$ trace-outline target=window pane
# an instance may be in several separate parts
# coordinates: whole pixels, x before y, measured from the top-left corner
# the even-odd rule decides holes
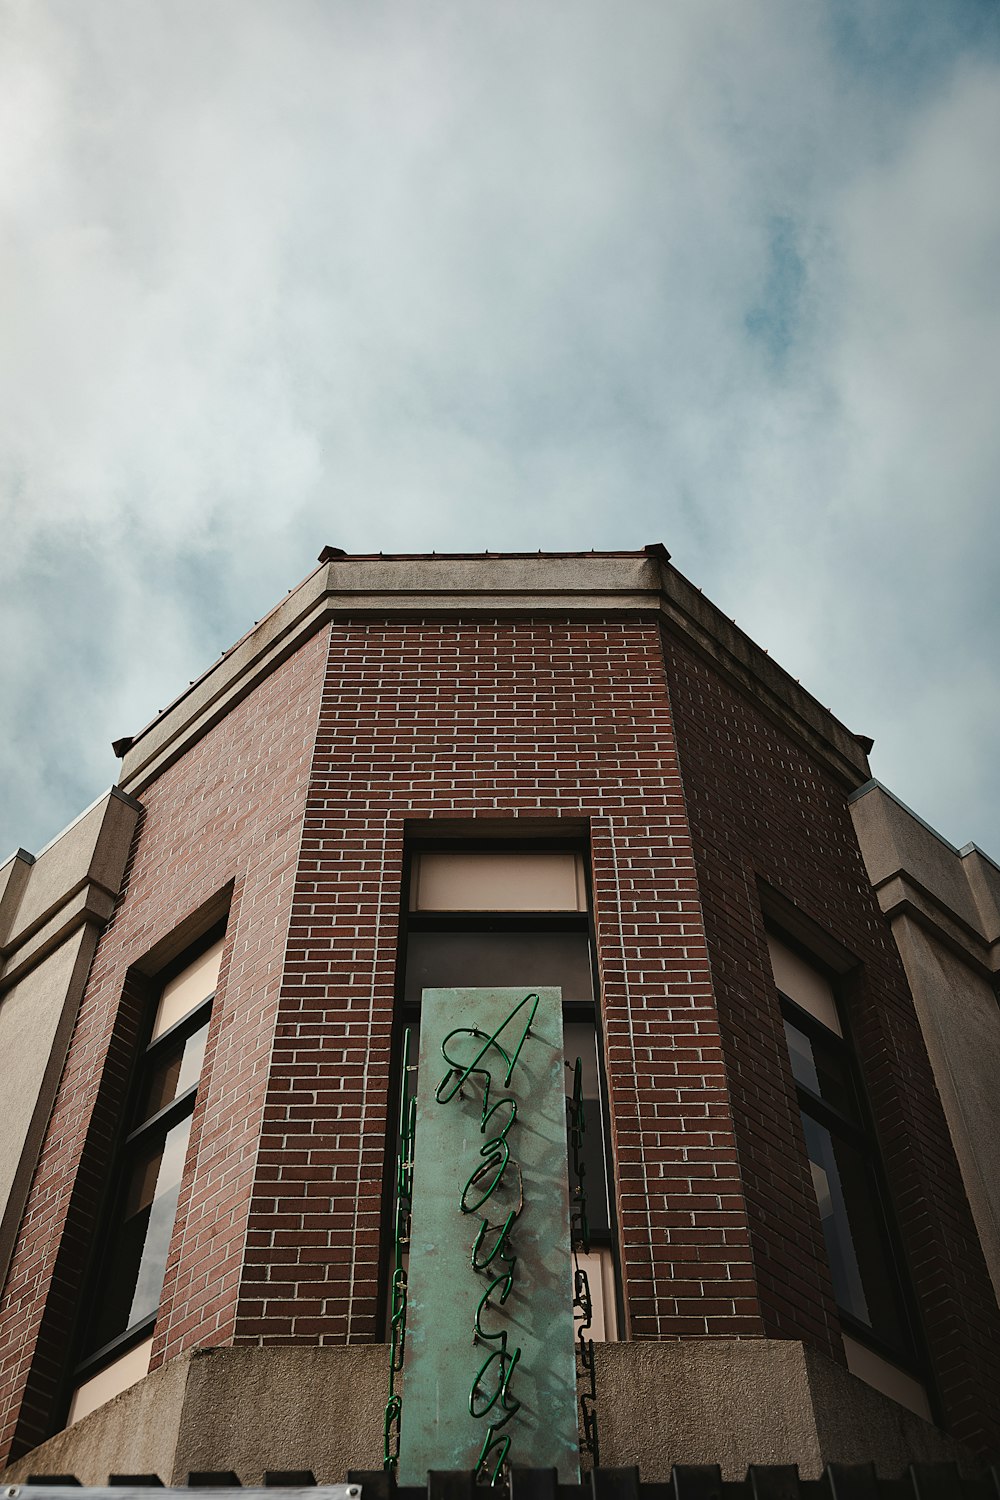
[[[857,1119],[857,1102],[849,1062],[837,1048],[824,1046],[813,1039],[786,1018],[784,1023],[794,1077],[797,1082],[817,1095],[848,1118]]]
[[[143,1123],[199,1081],[208,1030],[207,1020],[200,1029],[172,1048],[159,1059],[151,1071],[137,1123]]]
[[[560,985],[564,1001],[590,1001],[593,997],[588,934],[582,931],[553,932],[516,930],[490,930],[483,929],[446,932],[410,931],[407,943],[405,999],[418,1002],[424,988],[512,986],[528,989]]]
[[[881,1203],[866,1159],[854,1147],[803,1113],[802,1119],[838,1306],[893,1346],[905,1347],[908,1342],[899,1303],[899,1294],[888,1251]]]
[[[153,1338],[149,1337],[110,1364],[102,1368],[99,1373],[77,1386],[72,1397],[66,1425],[71,1426],[148,1374]]]
[[[564,1048],[567,1067],[566,1090],[568,1095],[572,1093],[574,1082],[574,1070],[577,1057],[581,1058],[585,1125],[581,1152],[585,1183],[587,1214],[591,1235],[598,1240],[610,1239],[610,1215],[597,1056],[597,1039],[595,1025],[585,1022],[565,1022],[564,1027]],[[573,1173],[572,1147],[569,1153],[570,1171],[569,1184],[571,1209],[576,1185]]]
[[[212,995],[217,986],[224,943],[222,938],[164,985],[161,995],[152,1033],[153,1040],[157,1038]]]
[[[838,1035],[843,1035],[832,985],[825,976],[773,934],[768,934],[768,943],[774,976],[778,989]]]
[[[190,1114],[157,1141],[149,1145],[136,1160],[128,1177],[120,1224],[110,1246],[102,1273],[104,1294],[90,1346],[96,1349],[156,1312],[175,1215],[184,1160],[191,1123]]]
[[[925,1386],[906,1371],[845,1334],[843,1340],[848,1370],[899,1404],[910,1409],[928,1423],[933,1423],[934,1419]]]
[[[586,891],[582,855],[570,852],[535,852],[513,851],[506,853],[493,852],[429,853],[414,854],[411,865],[410,909],[414,911],[532,911],[573,912],[586,910]]]
[[[617,1318],[615,1300],[615,1281],[612,1254],[608,1247],[593,1250],[588,1254],[579,1254],[574,1259],[574,1271],[577,1264],[586,1271],[591,1295],[592,1307],[592,1323],[585,1336],[596,1342],[613,1342],[617,1340]]]

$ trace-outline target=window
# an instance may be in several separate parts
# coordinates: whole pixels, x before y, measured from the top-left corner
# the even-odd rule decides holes
[[[886,1210],[877,1151],[868,1121],[853,1053],[845,1037],[834,988],[824,974],[780,938],[768,936],[772,965],[781,1000],[786,1039],[798,1096],[802,1125],[841,1322],[848,1367],[853,1373],[928,1420],[932,1420],[925,1387],[907,1369],[915,1364],[915,1347],[903,1281]]]
[[[173,1227],[223,945],[219,935],[193,959],[189,959],[161,986],[150,1038],[137,1073],[128,1133],[124,1140],[111,1217],[98,1264],[84,1346],[84,1358],[77,1371],[68,1419],[69,1426],[145,1375],[148,1369],[153,1333]]]
[[[582,854],[573,850],[504,848],[471,850],[467,847],[415,850],[410,859],[409,898],[402,983],[404,1022],[416,1029],[422,992],[426,988],[511,986],[562,988],[566,1058],[570,1069],[580,1056],[587,1129],[583,1146],[591,1251],[585,1262],[594,1308],[592,1335],[596,1340],[617,1338],[612,1216],[607,1163],[586,878]],[[411,1039],[411,1063],[416,1061],[416,1036]],[[567,1093],[572,1089],[572,1074],[567,1071]]]

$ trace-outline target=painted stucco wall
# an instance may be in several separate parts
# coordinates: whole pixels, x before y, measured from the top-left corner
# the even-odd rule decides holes
[[[1000,1060],[1000,1008],[996,999],[1000,966],[1000,868],[973,845],[961,851],[948,844],[884,788],[872,782],[852,798],[851,809],[867,870],[901,955],[993,1285],[1000,1298]]]
[[[112,912],[125,868],[140,808],[135,800],[113,788],[80,816],[36,858],[21,849],[0,868],[0,1097],[5,1101],[0,1116],[0,1283],[5,1275],[97,941]]]
[[[769,1340],[642,1342],[597,1347],[597,1383],[602,1467],[638,1465],[643,1482],[666,1481],[673,1464],[720,1464],[725,1479],[743,1478],[748,1464],[798,1464],[803,1478],[817,1477],[827,1462],[873,1462],[884,1477],[900,1475],[914,1461],[957,1461],[976,1466],[959,1444],[799,1342]],[[382,1416],[387,1380],[387,1346],[366,1346],[203,1349],[186,1353],[6,1469],[0,1479],[13,1484],[32,1474],[73,1474],[87,1485],[105,1485],[113,1472],[156,1473],[167,1484],[184,1484],[192,1471],[234,1471],[243,1485],[260,1485],[267,1470],[311,1469],[319,1483],[343,1483],[349,1471],[382,1468]]]

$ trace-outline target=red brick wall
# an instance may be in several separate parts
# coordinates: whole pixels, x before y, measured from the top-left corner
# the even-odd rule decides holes
[[[378,1338],[378,1260],[405,818],[506,816],[591,819],[594,889],[630,1333],[634,1338],[761,1333],[692,860],[656,625],[640,622],[494,621],[428,622],[354,623],[334,627],[293,912],[237,1325],[237,1342],[332,1342]]]
[[[664,649],[725,1052],[765,1330],[772,1337],[801,1338],[842,1359],[832,1290],[766,944],[757,881],[767,881],[863,963],[845,997],[948,1427],[960,1438],[983,1451],[996,1451],[1000,1437],[1000,1320],[898,953],[868,883],[842,787],[754,706],[681,642],[667,636]]]
[[[153,1365],[193,1344],[225,1344],[232,1340],[249,1199],[326,650],[326,632],[314,636],[143,794],[144,813],[121,899],[94,961],[0,1310],[0,1457],[26,1450],[48,1435],[57,1412],[87,1255],[134,1050],[141,1006],[150,1004],[150,987],[138,981],[125,994],[127,970],[232,881],[234,892],[221,973],[156,1332]]]
[[[651,620],[479,620],[342,623],[315,636],[145,793],[146,816],[118,912],[99,948],[0,1314],[3,1444],[24,1450],[48,1430],[139,1012],[148,997],[140,983],[122,1000],[127,969],[230,881],[234,904],[154,1346],[154,1364],[196,1344],[337,1342],[380,1339],[378,1270],[405,819],[588,818],[629,1336],[798,1336],[839,1357],[835,1310],[764,942],[756,879],[767,879],[865,962],[866,985],[852,1005],[952,1427],[975,1442],[978,1399],[949,1368],[993,1376],[988,1285],[900,966],[864,875],[842,791],[699,659],[668,643],[673,721],[658,627]]]

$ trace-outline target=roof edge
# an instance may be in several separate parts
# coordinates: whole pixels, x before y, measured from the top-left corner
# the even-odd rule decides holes
[[[845,785],[853,789],[870,776],[866,755],[872,742],[848,729],[670,564],[668,549],[658,542],[638,551],[602,552],[348,555],[340,549],[324,547],[318,567],[137,734],[113,742],[123,761],[119,785],[136,795],[319,628],[350,617],[389,618],[562,615],[623,617],[643,612],[661,620],[666,628],[685,637],[820,757]]]

